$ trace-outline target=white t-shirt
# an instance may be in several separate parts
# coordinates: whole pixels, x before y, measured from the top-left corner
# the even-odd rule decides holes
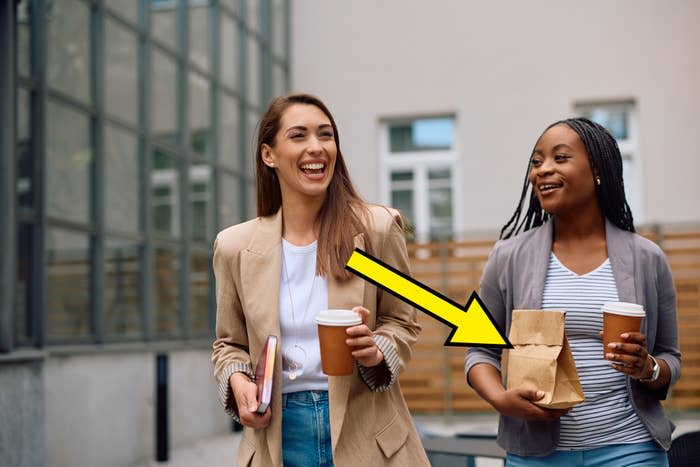
[[[317,328],[315,317],[319,311],[328,308],[328,289],[327,282],[323,277],[315,275],[316,265],[317,242],[304,246],[296,246],[282,239],[282,263],[279,294],[279,301],[281,336],[281,347],[283,358],[283,377],[282,392],[287,393],[310,390],[328,390],[328,377],[322,372]],[[296,371],[296,379],[290,380],[289,358],[301,364],[302,368]],[[293,301],[293,308],[290,304],[290,294]]]

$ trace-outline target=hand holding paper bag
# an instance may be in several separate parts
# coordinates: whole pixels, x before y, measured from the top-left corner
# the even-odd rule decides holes
[[[509,339],[514,348],[508,352],[507,377],[507,389],[522,387],[544,391],[544,397],[532,403],[543,407],[557,409],[568,408],[583,401],[584,397],[569,344],[565,332],[565,313],[561,311],[527,310],[513,310]]]

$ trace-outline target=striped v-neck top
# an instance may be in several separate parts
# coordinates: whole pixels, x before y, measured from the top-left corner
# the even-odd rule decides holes
[[[628,444],[652,440],[651,436],[631,406],[626,386],[626,376],[612,368],[609,361],[604,359],[602,341],[599,332],[602,328],[602,316],[601,305],[619,300],[611,265],[608,258],[596,269],[583,275],[579,275],[566,268],[552,252],[542,297],[542,309],[561,310],[566,312],[566,334],[570,344],[585,397],[585,401],[577,405],[567,414],[561,418],[559,443],[556,449],[565,450],[581,450],[614,444]]]

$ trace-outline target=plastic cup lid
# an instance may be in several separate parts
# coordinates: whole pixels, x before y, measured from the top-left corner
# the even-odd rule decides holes
[[[315,319],[317,324],[332,326],[350,326],[362,324],[362,319],[360,315],[352,310],[342,309],[330,309],[328,310],[322,310],[317,314]]]
[[[646,313],[642,306],[638,304],[623,302],[607,302],[602,305],[601,309],[605,312],[626,316],[639,317],[645,317]]]

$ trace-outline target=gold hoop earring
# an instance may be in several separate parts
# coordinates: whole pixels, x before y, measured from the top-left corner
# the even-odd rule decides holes
[[[601,180],[599,176],[597,176],[595,177],[596,185],[600,186],[601,184]]]

